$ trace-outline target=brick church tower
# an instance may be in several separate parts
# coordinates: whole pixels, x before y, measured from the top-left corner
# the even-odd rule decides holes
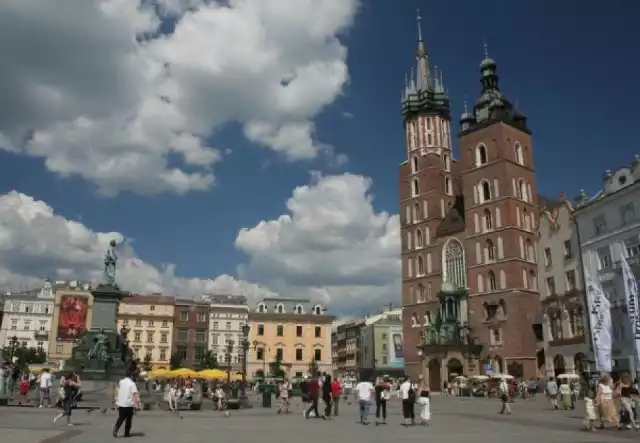
[[[399,177],[403,282],[402,286],[405,366],[409,375],[427,375],[432,389],[439,389],[443,381],[454,375],[509,371],[516,375],[534,376],[536,372],[536,343],[532,325],[539,303],[534,252],[535,237],[536,191],[530,135],[525,118],[500,90],[496,65],[487,55],[481,64],[481,94],[472,112],[465,111],[460,122],[460,161],[455,159],[452,151],[450,105],[441,74],[432,76],[418,16],[417,68],[406,82],[402,98],[402,108],[407,158],[400,166]]]

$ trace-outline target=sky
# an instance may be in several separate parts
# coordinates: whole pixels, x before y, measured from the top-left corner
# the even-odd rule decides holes
[[[400,242],[398,216],[398,166],[405,158],[400,99],[405,76],[415,64],[417,7],[421,11],[423,33],[432,67],[442,69],[452,103],[455,128],[465,100],[473,104],[480,92],[479,67],[486,41],[490,56],[497,61],[502,90],[529,117],[540,194],[577,196],[581,188],[595,194],[605,171],[630,163],[640,151],[635,136],[640,67],[635,55],[640,39],[635,21],[640,5],[631,0],[614,0],[604,8],[594,2],[535,0],[506,1],[348,0],[146,0],[139,4],[130,0],[5,0],[0,3],[0,289],[15,290],[37,287],[43,278],[100,281],[104,252],[110,239],[119,241],[118,281],[124,290],[189,297],[207,293],[245,294],[252,300],[273,295],[305,297],[325,303],[335,315],[360,315],[400,301]]]

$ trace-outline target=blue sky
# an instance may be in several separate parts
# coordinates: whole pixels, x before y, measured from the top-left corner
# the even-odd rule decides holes
[[[0,151],[0,193],[16,190],[48,203],[60,216],[81,222],[94,231],[118,231],[133,239],[137,255],[152,264],[175,263],[183,277],[235,274],[237,266],[248,259],[233,246],[238,230],[287,213],[285,204],[295,187],[309,183],[311,169],[328,174],[348,172],[373,178],[374,209],[397,214],[397,165],[403,160],[404,150],[399,98],[405,75],[414,64],[416,7],[421,9],[424,35],[431,63],[440,67],[451,98],[456,127],[464,99],[474,102],[479,92],[478,65],[483,56],[483,43],[486,39],[491,57],[497,60],[502,89],[512,101],[518,100],[533,130],[534,152],[540,193],[556,197],[561,190],[574,197],[582,187],[592,193],[598,188],[603,171],[630,162],[640,149],[635,141],[635,121],[640,70],[635,57],[640,37],[636,24],[639,8],[637,2],[622,0],[607,3],[543,0],[456,2],[371,0],[362,3],[353,25],[339,37],[348,50],[349,80],[341,95],[316,118],[316,138],[350,157],[346,166],[334,167],[324,160],[289,162],[271,150],[253,145],[243,137],[240,125],[228,124],[209,140],[214,147],[233,150],[215,167],[217,184],[212,190],[181,195],[140,196],[127,191],[114,198],[98,197],[95,186],[79,178],[64,178],[48,171],[42,158],[33,158]]]

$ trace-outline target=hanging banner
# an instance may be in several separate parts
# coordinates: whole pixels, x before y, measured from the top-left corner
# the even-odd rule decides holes
[[[625,294],[627,305],[627,310],[633,336],[634,344],[635,348],[636,370],[640,369],[640,314],[638,304],[638,288],[636,279],[624,255],[622,255],[621,260],[622,274],[624,282]]]
[[[590,326],[596,367],[596,371],[603,372],[611,372],[612,368],[612,322],[611,317],[610,302],[606,297],[601,287],[592,277],[589,272],[585,268],[585,285],[587,289],[587,301],[590,319]]]

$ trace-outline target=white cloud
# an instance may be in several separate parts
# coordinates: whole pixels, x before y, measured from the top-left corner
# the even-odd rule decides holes
[[[326,176],[314,172],[311,184],[296,188],[287,203],[288,212],[275,220],[262,221],[252,228],[242,229],[236,238],[236,246],[250,257],[250,263],[240,268],[240,276],[254,281],[265,282],[270,287],[284,294],[303,294],[329,303],[336,312],[353,311],[360,303],[365,311],[374,309],[384,302],[400,302],[400,263],[399,259],[400,241],[398,216],[374,210],[370,192],[371,180],[362,176],[350,174]]]
[[[223,2],[199,0],[156,0],[162,15],[158,17],[150,1],[143,6],[132,0],[63,0],[55,2],[32,0],[7,0],[0,3],[0,53],[4,54],[0,77],[0,92],[6,112],[0,113],[0,148],[44,159],[47,168],[62,176],[78,176],[96,184],[103,195],[114,195],[125,189],[144,194],[167,192],[180,194],[209,188],[216,182],[212,168],[221,159],[225,146],[214,147],[207,144],[210,135],[227,122],[240,122],[248,139],[276,151],[290,160],[312,159],[324,154],[338,164],[344,163],[344,155],[336,159],[332,148],[314,140],[314,118],[339,95],[348,77],[345,48],[337,37],[353,23],[358,0],[231,0]],[[165,14],[176,20],[174,31],[167,35],[157,33]],[[30,36],[16,41],[15,35]]]
[[[235,245],[249,256],[248,264],[238,266],[238,279],[228,275],[207,279],[179,277],[173,264],[158,268],[138,257],[130,239],[120,232],[94,232],[80,222],[68,220],[57,214],[46,203],[15,191],[0,196],[0,289],[33,287],[45,277],[88,280],[96,282],[101,280],[103,255],[109,241],[115,239],[120,242],[117,279],[123,289],[144,293],[158,292],[186,297],[209,293],[244,294],[252,300],[275,295],[305,297],[325,303],[333,313],[362,314],[378,309],[383,303],[400,302],[399,216],[373,210],[370,191],[371,179],[356,175],[323,176],[314,172],[310,185],[297,187],[287,203],[288,212],[275,220],[263,221],[252,228],[239,230]]]

